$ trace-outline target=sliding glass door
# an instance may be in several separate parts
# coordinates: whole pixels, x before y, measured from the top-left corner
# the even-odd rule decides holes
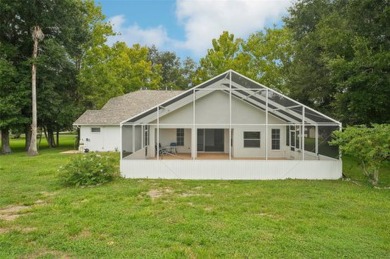
[[[197,150],[201,152],[224,152],[224,129],[198,129],[197,132]]]

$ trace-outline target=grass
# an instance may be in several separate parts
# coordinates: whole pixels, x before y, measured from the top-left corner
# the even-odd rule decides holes
[[[39,157],[28,157],[22,150],[6,156],[0,156],[0,258],[26,257],[31,258],[47,258],[70,257],[82,258],[181,257],[209,258],[214,257],[248,257],[329,258],[340,257],[363,258],[387,258],[390,253],[390,189],[374,189],[356,168],[356,161],[347,157],[344,162],[344,172],[352,181],[309,181],[295,180],[273,181],[195,181],[173,180],[139,180],[121,179],[108,184],[91,188],[63,188],[56,178],[57,169],[74,155],[58,153],[73,147],[73,136],[62,137],[63,147],[55,149],[41,147]],[[389,186],[389,165],[382,169],[381,187]],[[18,145],[18,141],[12,140],[12,146]]]

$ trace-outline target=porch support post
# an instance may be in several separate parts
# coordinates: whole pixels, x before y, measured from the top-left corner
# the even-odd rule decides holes
[[[160,140],[160,130],[159,126],[160,128],[159,121],[159,108],[161,107],[157,106],[157,143],[155,144],[157,148],[157,152],[156,157],[157,155],[157,160],[159,160],[159,154],[160,150],[159,146]]]
[[[144,148],[144,126],[142,123],[141,128],[141,148]]]
[[[229,138],[228,142],[229,148],[229,160],[233,159],[232,158],[232,122],[232,78],[232,73],[230,70],[229,83]]]
[[[301,136],[302,136],[301,140],[302,142],[301,141],[302,153],[302,160],[305,160],[305,135],[304,137],[305,133],[305,108],[303,105],[302,110],[302,129]]]
[[[135,151],[135,126],[133,123],[132,128],[132,153],[136,152]]]
[[[191,139],[191,157],[193,160],[196,159],[197,155],[197,141],[196,122],[196,105],[195,103],[196,99],[196,95],[195,97],[196,92],[194,88],[193,90],[193,94],[192,103],[193,109],[192,120]]]
[[[268,129],[268,112],[269,114],[268,108],[269,94],[269,90],[267,87],[266,92],[266,109],[265,111],[266,115],[265,128],[266,126],[265,133],[265,160],[268,160]]]

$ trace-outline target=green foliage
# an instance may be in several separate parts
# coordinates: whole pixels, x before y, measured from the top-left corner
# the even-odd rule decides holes
[[[207,55],[203,58],[200,59],[200,66],[195,76],[196,83],[200,83],[205,81],[212,77],[213,77],[230,69],[234,70],[245,75],[247,75],[249,63],[249,57],[242,52],[242,47],[243,39],[239,38],[235,38],[234,34],[224,31],[218,39],[213,39],[212,42],[213,48],[208,50]]]
[[[195,75],[195,82],[200,83],[227,70],[232,69],[261,83],[278,90],[287,93],[288,89],[286,86],[286,82],[284,70],[285,66],[290,63],[292,53],[291,40],[291,32],[287,29],[268,28],[263,32],[254,33],[246,40],[238,38],[226,31],[222,33],[218,39],[212,39],[213,48],[208,50],[207,55],[200,60],[200,66]]]
[[[156,74],[160,74],[161,78],[160,85],[160,89],[186,89],[192,85],[192,81],[196,68],[196,63],[190,58],[186,58],[182,63],[179,57],[178,58],[174,52],[166,51],[160,51],[153,45],[149,50],[148,56],[148,60],[152,62],[153,69]]]
[[[158,89],[161,79],[159,72],[159,67],[152,67],[152,62],[148,60],[148,55],[149,51],[147,47],[143,47],[138,44],[129,47],[123,42],[117,42],[111,47],[104,45],[92,48],[85,54],[83,64],[78,79],[80,86],[79,90],[82,97],[82,101],[85,107],[93,109],[100,108],[111,98],[133,91],[138,90],[142,87],[146,87],[150,89]]]
[[[329,143],[333,145],[338,145],[343,153],[357,158],[361,163],[365,174],[372,178],[374,184],[377,184],[379,180],[379,170],[390,158],[390,124],[383,124],[381,125],[377,124],[369,128],[365,126],[348,127],[343,131],[335,131],[334,135],[336,139]]]
[[[292,36],[290,30],[287,28],[276,29],[278,28],[267,28],[262,32],[258,32],[251,35],[243,45],[244,53],[250,57],[250,62],[249,67],[252,78],[265,85],[271,88],[276,89],[284,93],[289,93],[288,85],[286,85],[285,68],[291,63],[292,57]]]
[[[291,88],[292,97],[311,106],[337,117],[345,123],[353,124],[390,123],[390,118],[390,75],[389,71],[390,57],[390,30],[382,28],[390,28],[390,7],[387,0],[353,0],[349,1],[339,0],[334,1],[326,0],[298,0],[289,10],[290,15],[285,18],[286,26],[292,31],[294,48],[293,61],[286,71],[288,83]]]
[[[96,6],[93,0],[54,1],[50,0],[5,1],[0,0],[0,128],[6,131],[16,129],[29,129],[31,118],[31,60],[33,45],[31,34],[32,27],[39,26],[42,30],[45,36],[44,40],[40,42],[37,62],[37,92],[38,126],[48,128],[48,133],[71,128],[73,122],[81,112],[80,102],[81,98],[76,77],[79,72],[85,53],[94,46],[106,41],[106,36],[112,34],[111,25],[104,21],[105,17],[101,14],[101,8]]]
[[[114,157],[106,155],[102,155],[94,153],[88,153],[74,158],[68,163],[64,166],[59,169],[60,173],[59,174],[60,180],[64,185],[69,186],[87,186],[101,184],[112,181],[119,176],[119,172],[117,166],[117,162]]]

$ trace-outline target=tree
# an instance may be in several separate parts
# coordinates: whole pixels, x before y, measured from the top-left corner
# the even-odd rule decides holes
[[[10,129],[14,128],[23,123],[25,123],[24,119],[21,115],[22,112],[21,109],[23,101],[26,99],[26,92],[20,91],[19,87],[17,75],[17,71],[16,67],[11,64],[10,61],[6,60],[5,57],[0,56],[0,115],[1,145],[1,153],[6,154],[11,153],[11,149],[9,143],[9,137]],[[4,47],[0,42],[0,48]],[[6,52],[0,51],[1,54]]]
[[[110,31],[110,26],[104,22],[100,7],[95,7],[94,0],[76,0],[68,1],[50,0],[6,1],[0,0],[0,47],[5,51],[2,58],[7,66],[13,67],[12,84],[8,84],[7,89],[13,88],[13,95],[18,96],[19,116],[15,117],[11,109],[7,109],[4,117],[14,117],[19,123],[8,122],[3,124],[1,129],[8,132],[9,129],[20,128],[20,121],[30,130],[29,124],[32,113],[31,106],[31,63],[37,64],[40,68],[36,78],[37,96],[38,126],[58,132],[61,129],[70,127],[75,118],[80,112],[80,99],[76,77],[86,52],[95,44],[106,40],[106,36]],[[39,26],[45,35],[45,40],[39,46],[39,56],[35,59],[30,59],[33,46],[30,31],[35,26]],[[7,99],[11,94],[12,90],[7,90]],[[31,136],[27,130],[26,135],[27,139]]]
[[[148,58],[152,63],[152,65],[156,73],[160,73],[161,77],[160,88],[164,89],[185,89],[192,85],[192,79],[196,70],[196,63],[192,59],[188,57],[182,62],[179,57],[178,58],[174,52],[166,51],[160,51],[153,45],[149,50]]]
[[[384,28],[390,28],[390,8],[388,1],[382,0],[377,1],[369,0],[359,1],[350,1],[317,24],[320,32],[320,41],[325,50],[323,58],[331,72],[329,76],[337,91],[335,97],[335,107],[339,116],[345,123],[354,124],[390,123],[390,104],[389,100],[390,96],[390,30]]]
[[[235,39],[235,36],[226,31],[224,31],[218,39],[213,39],[212,42],[213,48],[208,50],[207,55],[203,58],[200,59],[200,65],[195,75],[195,79],[196,83],[203,82],[213,77],[226,71],[227,70],[232,69],[247,76],[252,77],[250,73],[249,66],[249,61],[250,57],[242,52],[242,46],[243,40],[240,38]]]
[[[286,67],[285,72],[287,76],[287,84],[289,87],[291,97],[305,104],[329,114],[332,109],[332,104],[334,103],[335,85],[330,82],[330,73],[329,69],[322,57],[324,49],[319,40],[319,33],[317,30],[318,23],[331,12],[332,6],[332,1],[328,0],[301,0],[296,2],[289,10],[289,15],[284,20],[286,27],[292,32],[293,56],[293,61]]]
[[[32,156],[38,155],[36,139],[37,135],[37,112],[36,89],[36,60],[38,52],[38,41],[39,41],[43,40],[44,36],[44,35],[39,26],[34,26],[33,29],[32,33],[32,37],[34,42],[33,52],[32,77],[32,117],[31,132],[32,132],[30,145],[29,146],[28,153],[31,157]]]
[[[383,28],[390,28],[390,7],[387,0],[349,0],[299,0],[289,10],[290,15],[285,18],[286,25],[293,33],[294,54],[293,60],[286,71],[288,76],[288,84],[291,88],[291,96],[302,102],[318,108],[326,113],[331,113],[341,119],[344,123],[355,124],[388,123],[390,119],[389,111],[390,85],[389,67],[390,61],[390,31]]]
[[[243,47],[244,53],[250,56],[249,65],[253,75],[253,79],[271,88],[276,89],[282,92],[286,93],[290,92],[286,83],[285,68],[287,66],[292,62],[292,54],[291,33],[287,28],[276,29],[278,28],[268,28],[263,32],[258,32],[254,33],[244,42]]]
[[[141,47],[138,43],[129,48],[124,42],[117,42],[111,47],[104,45],[92,49],[86,53],[78,79],[80,83],[80,94],[83,98],[84,106],[88,108],[101,108],[110,98],[146,87],[150,89],[158,89],[161,77],[152,66],[152,62],[148,61],[148,47]]]
[[[377,184],[379,180],[379,170],[384,163],[390,159],[390,124],[376,124],[369,128],[365,126],[348,127],[342,131],[335,131],[334,133],[335,139],[329,143],[332,145],[338,145],[343,153],[357,158],[361,163],[364,174],[372,179],[373,184]]]

